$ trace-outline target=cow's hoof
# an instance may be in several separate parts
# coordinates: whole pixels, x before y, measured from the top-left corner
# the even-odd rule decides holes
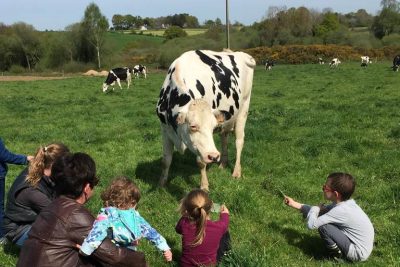
[[[241,176],[241,172],[235,172],[237,171],[233,172],[232,177],[236,179],[239,179]]]

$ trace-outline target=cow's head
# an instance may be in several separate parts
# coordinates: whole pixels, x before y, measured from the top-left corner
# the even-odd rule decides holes
[[[206,101],[199,99],[193,101],[190,105],[187,113],[180,112],[177,117],[177,122],[181,137],[183,141],[190,150],[205,163],[219,162],[220,152],[216,149],[213,137],[213,132],[216,127],[224,122],[224,114],[218,111],[213,112],[211,106]]]
[[[108,83],[103,83],[102,89],[104,93],[105,92],[107,91],[109,85],[106,84]]]

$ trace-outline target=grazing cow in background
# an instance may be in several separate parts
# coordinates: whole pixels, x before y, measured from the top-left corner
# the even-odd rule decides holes
[[[396,55],[393,60],[393,65],[392,67],[393,71],[398,71],[400,67],[400,55]]]
[[[274,65],[274,62],[275,61],[271,60],[268,59],[265,64],[265,70],[271,70]]]
[[[368,64],[369,62],[369,64],[373,62],[372,61],[369,57],[370,56],[361,56],[361,64],[364,63]]]
[[[122,88],[120,81],[126,81],[128,85],[127,88],[129,88],[131,81],[131,71],[128,67],[124,67],[122,68],[115,68],[109,71],[106,80],[103,84],[103,92],[106,92],[108,88],[110,85],[114,88],[115,82],[117,82],[121,90]]]
[[[160,179],[161,187],[166,183],[174,149],[174,145],[181,154],[187,148],[194,153],[201,173],[201,188],[208,191],[209,185],[206,170],[207,163],[219,162],[222,169],[228,162],[227,136],[231,132],[235,132],[236,140],[236,161],[232,176],[237,178],[241,176],[241,154],[244,142],[244,132],[250,101],[254,70],[256,63],[252,57],[246,53],[229,51],[217,52],[205,50],[197,50],[184,53],[171,64],[160,93],[156,111],[161,123],[163,146],[162,173]],[[215,146],[213,135],[216,131],[220,131],[222,148],[221,155]]]
[[[335,67],[335,68],[342,62],[337,58],[333,58],[331,62],[329,64],[330,67]]]
[[[319,56],[318,61],[320,65],[326,64],[325,63],[321,57],[320,58]]]
[[[143,75],[145,79],[147,76],[147,70],[146,66],[142,65],[137,65],[133,67],[132,71],[134,75],[135,78],[139,78],[139,75]]]

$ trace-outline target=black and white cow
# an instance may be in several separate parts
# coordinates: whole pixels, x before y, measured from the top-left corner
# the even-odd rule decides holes
[[[183,153],[187,147],[197,156],[197,161],[201,174],[201,188],[207,190],[209,185],[206,173],[206,165],[215,162],[219,162],[221,168],[226,167],[228,160],[227,137],[230,132],[235,132],[236,140],[236,161],[232,176],[241,177],[241,153],[244,142],[244,132],[250,101],[254,69],[257,62],[247,53],[230,51],[218,52],[203,50],[185,52],[171,64],[161,90],[156,111],[161,123],[163,143],[162,173],[160,179],[160,185],[164,185],[167,180],[173,152],[175,146],[178,151]],[[222,147],[221,154],[215,146],[213,134],[216,130],[220,131]]]
[[[132,74],[133,73],[135,78],[139,78],[139,75],[143,75],[145,79],[147,76],[147,70],[146,66],[142,65],[135,65],[132,70]]]
[[[271,60],[268,59],[265,64],[265,70],[271,70],[274,65],[274,62],[275,61]]]
[[[325,64],[324,60],[322,59],[324,58],[319,57],[318,59],[318,63],[321,65]]]
[[[396,55],[393,60],[393,65],[392,67],[393,71],[398,71],[400,67],[400,55]]]
[[[106,92],[108,88],[110,85],[114,88],[115,82],[117,82],[121,90],[122,88],[120,81],[126,81],[127,83],[127,87],[128,89],[131,83],[131,69],[126,67],[122,67],[124,68],[115,68],[111,70],[110,70],[104,83],[103,84],[103,92]]]
[[[331,68],[334,67],[336,68],[341,62],[338,58],[333,58],[331,62],[330,61],[329,65]]]

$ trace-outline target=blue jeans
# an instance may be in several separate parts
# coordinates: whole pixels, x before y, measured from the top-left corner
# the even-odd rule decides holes
[[[15,244],[20,247],[22,247],[24,243],[28,238],[28,234],[31,228],[31,226],[30,226],[26,228],[21,236],[18,240],[16,240]]]
[[[0,177],[0,238],[3,237],[4,233],[3,232],[3,225],[4,211],[4,207],[5,189],[5,177]]]

